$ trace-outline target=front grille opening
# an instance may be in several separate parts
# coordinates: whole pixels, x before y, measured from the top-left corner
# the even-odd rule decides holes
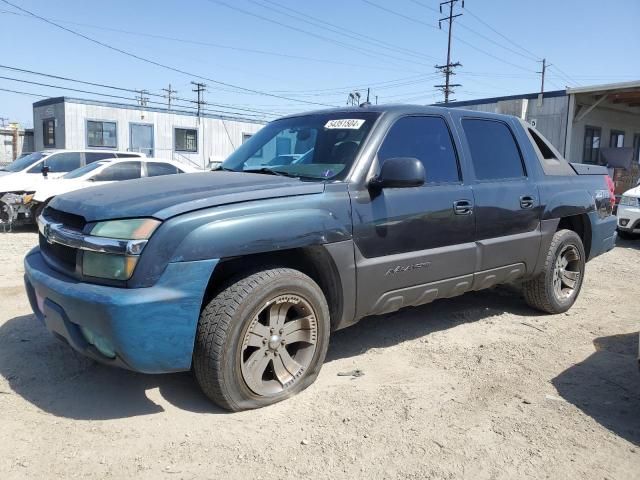
[[[46,255],[44,256],[54,259],[63,268],[70,273],[75,272],[77,250],[73,248],[55,243],[48,243],[41,233],[39,236],[39,243],[41,251]]]
[[[82,231],[86,224],[85,218],[79,215],[69,213],[61,211],[51,207],[46,207],[43,214],[47,218],[57,223],[62,223],[65,227],[77,230]]]

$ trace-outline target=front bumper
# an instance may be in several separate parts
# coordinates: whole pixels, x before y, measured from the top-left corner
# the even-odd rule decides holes
[[[218,260],[170,263],[156,284],[147,288],[130,289],[83,283],[57,272],[47,265],[37,246],[25,258],[25,286],[32,309],[37,316],[55,336],[65,341],[73,348],[83,354],[103,363],[146,373],[163,373],[190,370],[197,324],[204,294],[210,277]],[[88,342],[80,327],[96,333],[110,344],[115,352],[115,358],[109,358]]]
[[[617,226],[618,230],[631,233],[640,233],[640,208],[622,205],[619,205],[617,213]]]

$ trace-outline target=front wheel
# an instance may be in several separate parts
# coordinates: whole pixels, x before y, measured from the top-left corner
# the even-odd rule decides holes
[[[313,280],[299,271],[285,268],[277,268],[257,272],[235,281],[213,298],[203,309],[198,324],[193,365],[196,378],[203,391],[213,402],[226,409],[235,411],[262,407],[285,399],[303,390],[316,379],[325,357],[328,345],[330,325],[328,306],[322,291]]]
[[[582,241],[576,233],[570,230],[563,229],[555,233],[547,253],[543,270],[539,275],[523,284],[523,291],[526,302],[532,307],[547,313],[555,314],[567,311],[575,302],[579,294],[584,277],[586,257]]]

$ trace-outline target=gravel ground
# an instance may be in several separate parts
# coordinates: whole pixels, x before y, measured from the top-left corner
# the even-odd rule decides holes
[[[328,358],[317,382],[302,394],[263,410],[229,414],[217,409],[203,397],[189,374],[147,376],[101,366],[81,357],[47,333],[31,313],[22,286],[22,257],[37,240],[34,232],[0,234],[0,415],[0,478],[132,478],[151,479],[238,478],[242,479],[307,478],[466,478],[475,480],[504,478],[621,479],[640,478],[640,375],[637,368],[640,255],[640,242],[623,242],[613,251],[589,263],[582,295],[570,313],[554,316],[541,315],[525,306],[515,289],[499,288],[367,320],[332,337]],[[366,375],[356,378],[337,374],[360,368]]]

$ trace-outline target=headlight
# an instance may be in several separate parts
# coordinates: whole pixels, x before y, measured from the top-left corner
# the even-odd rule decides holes
[[[116,220],[102,222],[98,222],[91,230],[91,234],[95,236],[119,239],[135,240],[148,239],[161,222],[154,219],[147,218],[145,219],[138,219]]]
[[[83,256],[82,269],[83,275],[122,281],[131,277],[146,242],[161,222],[157,220],[147,218],[145,219],[133,219],[98,222],[91,230],[91,236],[119,240],[123,240],[123,253],[103,253],[92,251],[84,251]]]
[[[83,254],[83,275],[87,276],[105,278],[115,280],[128,280],[132,275],[138,260],[139,256],[131,256],[101,253],[86,251]]]

